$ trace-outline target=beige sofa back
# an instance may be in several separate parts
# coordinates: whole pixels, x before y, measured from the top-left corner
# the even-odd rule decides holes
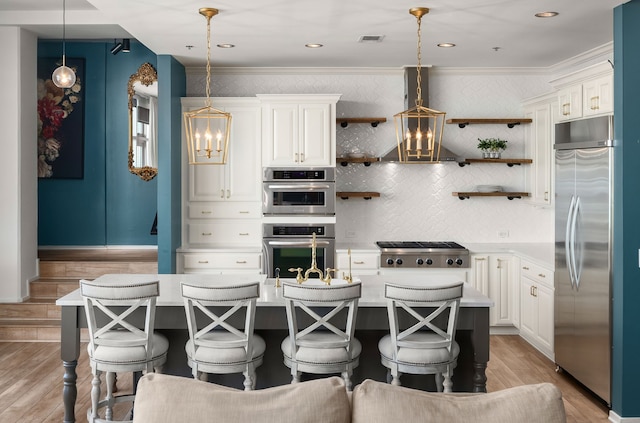
[[[430,393],[368,380],[357,386],[352,393],[351,402],[341,378],[333,377],[254,391],[242,391],[188,378],[158,374],[147,374],[140,380],[134,407],[134,423],[170,423],[200,423],[206,421],[214,421],[218,423],[252,422],[303,423],[310,422],[337,423],[428,422],[545,423],[566,423],[564,407],[559,389],[551,384],[527,385],[487,394],[450,394]]]

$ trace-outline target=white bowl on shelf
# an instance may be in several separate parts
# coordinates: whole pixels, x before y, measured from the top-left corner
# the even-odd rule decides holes
[[[365,157],[365,153],[356,152],[352,152],[347,154],[347,157],[352,158],[363,158]]]
[[[476,187],[476,191],[482,193],[500,192],[504,191],[502,186],[492,185],[479,185],[477,186]]]

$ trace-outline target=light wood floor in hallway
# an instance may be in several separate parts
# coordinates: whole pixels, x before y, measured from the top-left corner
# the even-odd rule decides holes
[[[60,348],[58,343],[34,343],[0,342],[0,422],[62,422],[63,417],[62,394],[62,380],[63,370],[60,358]],[[565,375],[556,373],[554,364],[518,336],[501,336],[491,336],[491,357],[487,371],[489,392],[526,384],[545,382],[555,383],[562,391],[569,423],[607,422],[608,410],[587,392]],[[85,344],[83,344],[77,370],[78,398],[75,411],[77,422],[86,422],[86,411],[89,406],[91,379]],[[131,378],[122,374],[117,384],[121,392],[131,391]]]

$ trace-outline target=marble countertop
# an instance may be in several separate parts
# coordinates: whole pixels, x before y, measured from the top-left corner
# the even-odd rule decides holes
[[[183,306],[180,290],[180,282],[200,283],[210,285],[227,285],[231,283],[245,284],[255,282],[261,282],[261,295],[257,302],[257,306],[278,307],[283,307],[282,288],[275,288],[275,279],[267,279],[266,275],[246,274],[207,275],[187,274],[109,274],[98,277],[94,282],[111,284],[115,285],[158,280],[160,284],[160,295],[157,300],[157,306]],[[359,307],[386,307],[386,301],[384,297],[384,283],[389,282],[396,282],[406,285],[429,285],[436,286],[442,283],[436,280],[430,280],[424,276],[414,277],[403,275],[401,281],[395,281],[394,275],[359,276],[354,281],[362,284],[362,296],[359,302]],[[465,282],[461,307],[493,307],[493,301]],[[56,301],[56,305],[63,306],[83,306],[82,298],[79,289],[64,296]],[[325,285],[320,280],[309,280],[304,284],[317,285]],[[333,279],[332,284],[336,285],[348,283],[342,279]],[[282,278],[280,283],[296,283],[294,279],[286,279]]]

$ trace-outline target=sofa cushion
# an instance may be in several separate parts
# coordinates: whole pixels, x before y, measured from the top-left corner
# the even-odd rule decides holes
[[[548,383],[521,386],[486,394],[466,395],[430,393],[408,388],[400,387],[370,380],[366,380],[354,389],[352,397],[352,423],[401,422],[464,422],[493,423],[516,423],[520,422],[535,423],[565,423],[566,419],[561,393],[555,385]]]
[[[134,406],[134,422],[175,423],[200,423],[206,421],[213,421],[217,423],[234,422],[301,422],[324,422],[350,422],[350,405],[343,380],[338,377],[325,378],[293,384],[252,391],[242,391],[190,378],[151,373],[140,378]]]

